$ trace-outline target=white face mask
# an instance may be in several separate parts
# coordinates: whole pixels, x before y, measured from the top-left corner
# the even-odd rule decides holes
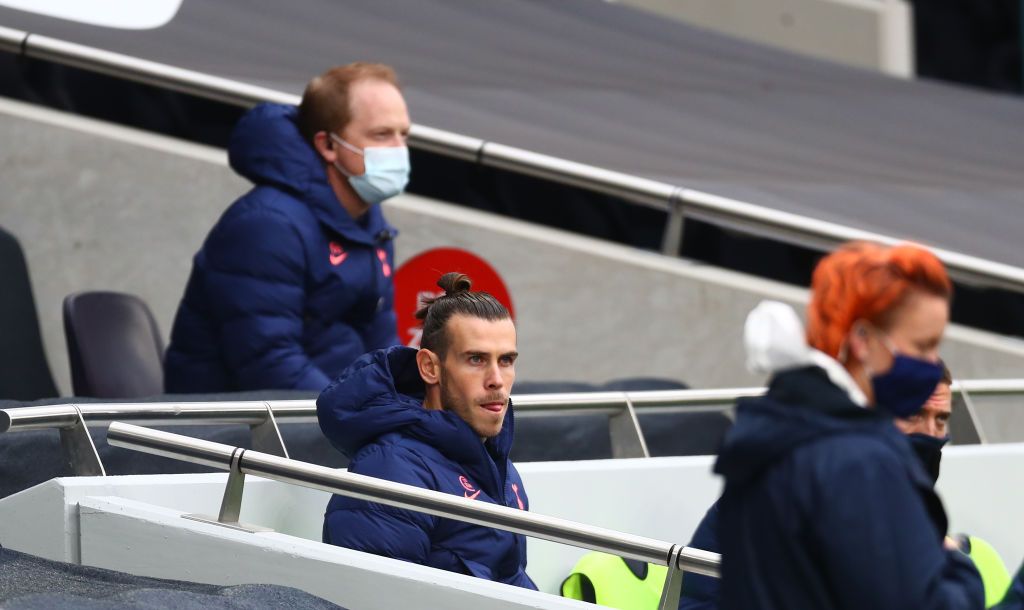
[[[330,137],[341,146],[364,157],[365,171],[363,175],[353,175],[345,170],[341,164],[336,160],[333,165],[343,174],[363,201],[371,205],[376,205],[403,192],[409,180],[410,165],[408,148],[404,146],[396,147],[367,147],[362,150],[350,144],[334,133],[330,133]]]

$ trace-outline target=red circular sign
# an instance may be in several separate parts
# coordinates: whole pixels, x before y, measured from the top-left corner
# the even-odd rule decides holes
[[[507,288],[498,273],[483,259],[468,251],[455,248],[437,248],[420,253],[407,261],[397,269],[394,280],[395,288],[395,309],[400,341],[411,347],[419,347],[422,323],[415,318],[415,313],[422,305],[422,298],[436,297],[443,293],[436,283],[444,273],[459,272],[468,275],[472,281],[472,291],[486,291],[507,307],[514,321],[515,314]]]

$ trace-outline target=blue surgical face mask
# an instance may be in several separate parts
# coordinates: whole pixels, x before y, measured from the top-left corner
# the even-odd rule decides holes
[[[348,180],[356,192],[367,204],[374,205],[402,193],[408,183],[410,172],[409,152],[407,147],[368,147],[360,149],[350,144],[335,134],[330,132],[330,137],[340,145],[355,153],[364,157],[365,172],[361,175],[352,175],[336,160],[334,165]]]
[[[901,354],[892,346],[888,339],[883,337],[883,342],[893,355],[893,364],[889,371],[881,374],[872,374],[868,371],[874,393],[876,406],[885,410],[896,417],[904,418],[915,414],[920,411],[934,392],[943,375],[942,363],[935,363]]]

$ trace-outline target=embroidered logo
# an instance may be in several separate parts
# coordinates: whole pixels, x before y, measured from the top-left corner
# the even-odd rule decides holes
[[[459,475],[459,481],[462,486],[465,490],[464,497],[470,499],[476,499],[482,491],[480,490],[476,490],[466,477]],[[474,492],[472,494],[469,492]]]
[[[343,263],[346,259],[348,255],[342,247],[340,243],[333,241],[329,243],[329,260],[332,266],[337,266]]]
[[[377,256],[381,264],[383,274],[385,278],[390,278],[392,274],[392,270],[390,265],[387,261],[387,255],[385,250],[379,248],[375,251],[377,252]]]
[[[519,494],[519,489],[517,483],[512,483],[511,487],[516,497],[517,502],[519,510],[525,510],[525,506]]]

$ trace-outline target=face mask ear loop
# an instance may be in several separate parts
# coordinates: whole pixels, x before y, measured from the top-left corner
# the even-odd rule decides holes
[[[890,338],[886,335],[880,333],[879,336],[880,340],[883,345],[890,353],[894,357],[897,355],[898,351]]]
[[[361,156],[364,156],[364,151],[347,142],[335,133],[331,132],[329,134],[332,140],[336,142],[343,147],[352,152]]]
[[[341,146],[361,156],[364,155],[363,151],[355,147],[344,140],[339,136],[332,132],[329,133],[330,138]],[[352,178],[356,175],[347,171],[342,165],[339,160],[336,159],[333,163],[333,165],[341,174],[347,178]]]

